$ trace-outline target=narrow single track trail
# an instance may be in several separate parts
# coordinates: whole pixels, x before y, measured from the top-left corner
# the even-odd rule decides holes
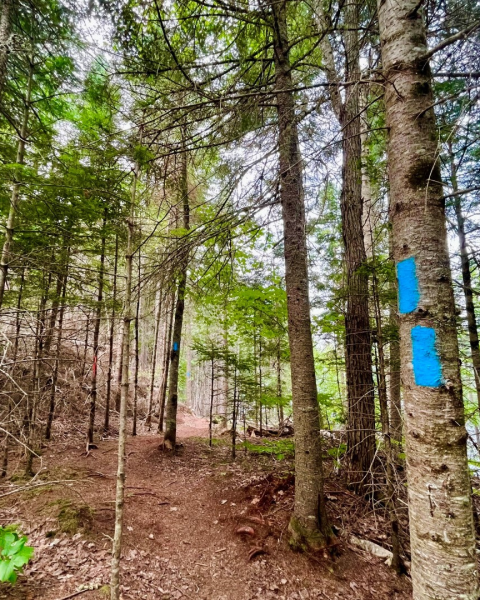
[[[181,410],[178,437],[181,445],[174,456],[159,449],[161,438],[149,431],[128,440],[128,454],[122,571],[123,599],[196,600],[311,599],[406,600],[412,597],[408,577],[397,578],[381,560],[340,541],[337,556],[308,556],[293,552],[288,545],[288,517],[292,508],[293,479],[291,462],[267,456],[247,455],[240,448],[236,462],[230,459],[229,436],[208,448],[208,422]],[[19,523],[35,547],[36,558],[14,588],[0,585],[0,598],[19,600],[59,600],[85,588],[76,598],[83,600],[107,600],[108,595],[111,538],[113,532],[117,440],[104,440],[86,457],[81,437],[65,436],[44,449],[42,471],[35,481],[41,483],[38,487],[0,498],[0,523]],[[353,522],[359,531],[377,526],[379,539],[383,539],[381,517],[371,514],[354,496],[334,482],[327,481],[329,512],[338,528]]]

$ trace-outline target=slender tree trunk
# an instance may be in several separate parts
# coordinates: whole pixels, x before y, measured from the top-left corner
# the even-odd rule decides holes
[[[390,364],[389,375],[389,392],[390,418],[391,438],[396,448],[396,453],[400,452],[402,447],[403,429],[403,422],[401,402],[400,350],[400,342],[398,338],[398,334],[399,330],[397,312],[397,292],[395,283],[391,281],[390,288],[393,298],[389,307],[389,322],[391,334],[391,338],[389,346],[390,351],[389,360]],[[389,252],[393,257],[393,248],[391,247]],[[391,245],[391,232],[390,235],[390,247]]]
[[[132,437],[137,435],[137,416],[138,394],[139,368],[139,330],[140,310],[141,294],[140,296],[141,273],[141,255],[139,250],[138,263],[138,292],[136,305],[135,324],[135,350],[134,365],[135,363],[134,372],[134,389],[133,410]]]
[[[433,107],[432,79],[428,61],[424,56],[427,50],[426,33],[422,12],[416,0],[385,0],[378,3],[380,35],[381,39],[387,125],[389,129],[388,155],[394,256],[399,286],[399,306],[401,369],[404,398],[413,595],[416,600],[477,600],[479,596],[471,491],[466,449],[467,434],[465,429],[454,301],[446,236],[443,193],[438,155],[438,138]]]
[[[158,301],[155,319],[155,327],[153,347],[153,351],[151,375],[150,383],[149,398],[147,415],[145,424],[150,428],[153,409],[154,388],[157,363],[158,341],[160,326],[162,306],[162,292],[160,284],[157,291],[158,293]]]
[[[212,447],[212,440],[213,418],[214,392],[214,383],[215,379],[214,366],[214,359],[212,355],[211,364],[211,374],[210,372],[211,380],[210,400],[209,413],[209,446]],[[213,348],[212,351],[213,354]]]
[[[52,307],[51,305],[49,324],[47,328],[45,339],[45,354],[48,355],[49,353],[51,344],[55,329],[56,320],[58,315],[58,311],[60,303],[60,299],[62,294],[63,285],[63,281],[64,265],[59,265],[57,276],[57,282],[56,286],[55,295],[52,301]],[[52,262],[54,257],[52,252]]]
[[[237,414],[238,410],[237,399],[237,366],[235,363],[234,370],[234,380],[233,399],[232,422],[232,459],[235,460],[236,456],[236,443],[237,421],[238,417]]]
[[[279,338],[277,348],[277,359],[276,363],[277,369],[277,387],[278,409],[279,435],[281,435],[283,429],[284,419],[284,413],[282,399],[282,381],[281,358],[281,338]]]
[[[113,373],[113,360],[114,338],[116,307],[117,278],[118,260],[118,233],[115,237],[115,249],[114,268],[113,279],[112,310],[109,337],[109,356],[108,369],[106,393],[105,406],[104,429],[104,433],[108,432],[110,426],[109,422],[110,418],[111,390],[111,386]]]
[[[259,371],[259,413],[260,429],[259,427],[260,433],[260,437],[263,437],[263,433],[262,404],[262,383],[263,385],[262,376],[262,339],[259,335],[259,363],[258,367]]]
[[[132,312],[132,286],[133,264],[133,242],[136,196],[136,191],[140,168],[136,163],[133,176],[130,213],[128,220],[126,259],[126,275],[122,346],[122,369],[119,426],[118,457],[115,510],[115,528],[112,552],[111,579],[110,585],[111,593],[111,600],[120,600],[120,563],[122,543],[125,486],[126,446],[127,405],[129,390],[130,335],[131,323],[133,319]]]
[[[370,469],[375,453],[375,411],[372,369],[370,323],[368,303],[368,272],[362,268],[366,260],[362,221],[363,204],[362,200],[361,139],[361,126],[359,112],[359,86],[347,86],[345,93],[345,101],[340,120],[343,133],[343,188],[341,198],[342,232],[345,250],[347,301],[345,320],[346,375],[347,379],[348,411],[347,444],[348,475],[349,481],[359,493],[365,491],[365,479]],[[346,3],[345,8],[345,22],[347,29],[344,33],[346,61],[345,77],[347,81],[360,79],[358,26],[360,3]]]
[[[61,278],[61,291],[59,318],[57,336],[57,343],[54,367],[51,383],[50,401],[45,434],[45,439],[50,440],[55,411],[56,387],[58,379],[59,365],[61,354],[62,345],[63,325],[65,306],[65,302],[68,277],[68,262],[69,252],[68,250],[64,267],[64,272]]]
[[[21,327],[21,310],[23,294],[24,287],[25,281],[25,266],[22,270],[21,275],[17,304],[16,324],[15,331],[15,336],[13,352],[13,357],[12,361],[14,367],[15,365],[18,353],[18,349]]]
[[[173,330],[173,343],[171,351],[171,357],[170,374],[168,394],[168,401],[166,409],[166,428],[164,440],[164,444],[165,448],[175,451],[176,445],[176,424],[178,396],[178,378],[179,372],[180,350],[187,278],[188,258],[188,246],[180,249],[182,254],[177,293],[177,300]],[[190,228],[190,209],[189,202],[187,152],[183,151],[181,158],[180,193],[182,198],[183,206],[183,227],[187,232]]]
[[[6,81],[8,57],[10,52],[11,30],[12,20],[14,8],[14,0],[2,0],[2,5],[0,15],[0,104],[2,100],[3,89]]]
[[[37,411],[43,386],[43,353],[45,329],[46,307],[49,290],[51,282],[51,272],[49,274],[46,285],[42,292],[42,296],[39,305],[35,337],[35,348],[32,381],[32,390],[31,397],[27,399],[25,423],[27,442],[26,462],[25,473],[28,476],[33,476],[33,461],[35,454],[33,449],[36,439],[36,431]]]
[[[298,547],[323,547],[332,535],[326,513],[323,489],[323,469],[321,443],[319,430],[320,424],[312,340],[308,283],[305,211],[303,187],[303,177],[293,94],[289,90],[293,88],[289,55],[285,0],[269,0],[273,18],[273,40],[279,136],[280,195],[283,219],[289,342],[290,346],[293,407],[295,427],[295,501],[294,514],[290,522],[293,543]]]
[[[17,304],[14,347],[12,358],[12,375],[13,377],[16,364],[21,326],[21,309],[25,278],[25,268],[22,268]],[[4,440],[4,444],[2,466],[0,476],[2,478],[6,477],[8,468],[9,448],[9,440],[10,436],[6,432]],[[8,398],[8,408],[7,417],[5,420],[5,427],[8,428],[12,414],[14,405],[10,396]]]
[[[103,297],[105,262],[105,252],[106,238],[104,232],[102,236],[101,249],[100,264],[97,301],[93,339],[93,354],[92,377],[89,418],[88,436],[88,444],[94,444],[94,431],[96,410],[98,387],[98,368],[99,346],[101,320]],[[102,228],[104,231],[106,224],[107,216],[105,211]]]
[[[343,186],[341,198],[342,231],[345,253],[347,300],[345,319],[345,358],[348,404],[347,435],[349,480],[358,492],[364,491],[365,478],[370,468],[375,452],[375,411],[371,351],[371,341],[368,302],[368,273],[362,269],[366,259],[362,214],[363,210],[362,192],[361,145],[361,127],[359,105],[359,86],[346,86],[345,99],[343,103],[337,84],[339,80],[328,32],[331,27],[330,16],[324,12],[322,0],[315,0],[314,7],[321,36],[323,67],[330,86],[329,90],[332,107],[342,128],[343,166]],[[346,3],[344,9],[345,80],[360,80],[359,52],[360,48],[358,32],[360,3]]]
[[[381,311],[377,276],[374,271],[372,279],[376,327],[376,333],[378,356],[377,374],[378,380],[378,391],[381,420],[386,459],[386,484],[385,488],[386,502],[385,502],[390,524],[391,541],[392,551],[392,568],[400,575],[402,568],[400,554],[399,525],[396,510],[397,496],[395,486],[395,461],[391,438],[390,424],[389,420],[384,348]],[[372,256],[374,256],[374,248],[372,245]]]
[[[84,351],[82,365],[82,373],[81,377],[83,379],[88,371],[87,365],[88,355],[89,342],[90,328],[90,310],[86,316],[86,329],[85,334]]]
[[[20,199],[20,189],[21,185],[19,179],[21,173],[17,172],[14,177],[9,212],[5,229],[5,236],[0,261],[0,308],[2,308],[8,269],[12,258],[11,254],[16,216]],[[25,154],[28,131],[28,125],[30,110],[33,79],[33,58],[29,62],[29,73],[23,114],[23,118],[18,143],[16,161],[17,165],[23,165],[25,160]]]
[[[124,344],[123,335],[123,326],[120,332],[120,353],[118,359],[118,367],[116,379],[117,381],[117,385],[115,395],[115,411],[118,412],[120,411],[121,396],[121,392],[122,372]]]
[[[454,196],[454,206],[457,223],[457,232],[460,249],[460,253],[462,276],[470,346],[477,397],[477,402],[480,410],[480,349],[478,331],[476,319],[471,277],[470,262],[468,251],[465,227],[465,219],[463,215],[461,203],[461,195]],[[457,173],[452,146],[450,145],[449,151],[450,165],[450,173],[452,188],[454,192],[458,191],[458,186]]]
[[[168,313],[165,316],[166,321],[165,322],[166,327],[165,332],[163,348],[164,360],[162,379],[161,386],[159,392],[159,414],[158,433],[163,432],[163,427],[165,411],[168,378],[170,365],[170,358],[169,349],[171,346],[173,330],[173,321],[175,298],[174,292],[171,297],[171,301]]]

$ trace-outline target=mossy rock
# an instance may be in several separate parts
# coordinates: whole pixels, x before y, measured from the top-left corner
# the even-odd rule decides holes
[[[68,500],[64,500],[56,502],[60,505],[60,510],[57,516],[60,531],[68,534],[73,535],[79,531],[89,531],[92,527],[94,514],[94,510],[89,506],[85,504],[80,504],[78,505]]]

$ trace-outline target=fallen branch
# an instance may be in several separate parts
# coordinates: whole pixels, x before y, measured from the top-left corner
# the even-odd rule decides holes
[[[63,597],[57,600],[69,600],[72,598],[79,596],[79,595],[89,591],[94,591],[98,589],[98,585],[97,587],[87,588],[74,592],[69,595]]]
[[[40,487],[51,485],[62,485],[68,483],[75,483],[82,480],[59,480],[55,481],[49,481],[40,483],[33,485],[29,485],[7,492],[3,494],[0,494],[0,498],[2,498],[13,494],[36,489]]]
[[[364,550],[377,557],[386,559],[385,562],[386,565],[391,566],[393,556],[392,552],[375,543],[368,540],[362,539],[352,535],[349,539],[350,543]]]

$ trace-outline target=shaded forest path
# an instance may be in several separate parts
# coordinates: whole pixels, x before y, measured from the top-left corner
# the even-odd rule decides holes
[[[122,573],[123,599],[250,600],[276,598],[288,600],[327,599],[406,599],[411,597],[409,580],[405,578],[398,579],[379,559],[343,545],[337,558],[311,557],[292,552],[287,543],[288,516],[292,506],[292,464],[288,461],[277,461],[270,456],[244,455],[242,450],[236,462],[231,462],[227,440],[208,448],[208,423],[182,410],[178,433],[182,446],[175,457],[159,450],[159,437],[147,434],[129,437]],[[117,440],[104,440],[88,457],[82,454],[82,440],[65,436],[64,440],[50,445],[44,452],[42,481],[64,481],[0,499],[0,522],[19,522],[35,548],[36,560],[13,588],[0,586],[0,598],[59,600],[80,589],[81,585],[99,588],[77,596],[82,600],[101,600],[109,597],[104,586],[109,580],[111,538],[113,531]],[[343,520],[352,507],[337,505],[334,518]],[[330,497],[335,505],[338,497],[353,498],[347,491]],[[239,527],[250,527],[255,535],[236,533]]]

